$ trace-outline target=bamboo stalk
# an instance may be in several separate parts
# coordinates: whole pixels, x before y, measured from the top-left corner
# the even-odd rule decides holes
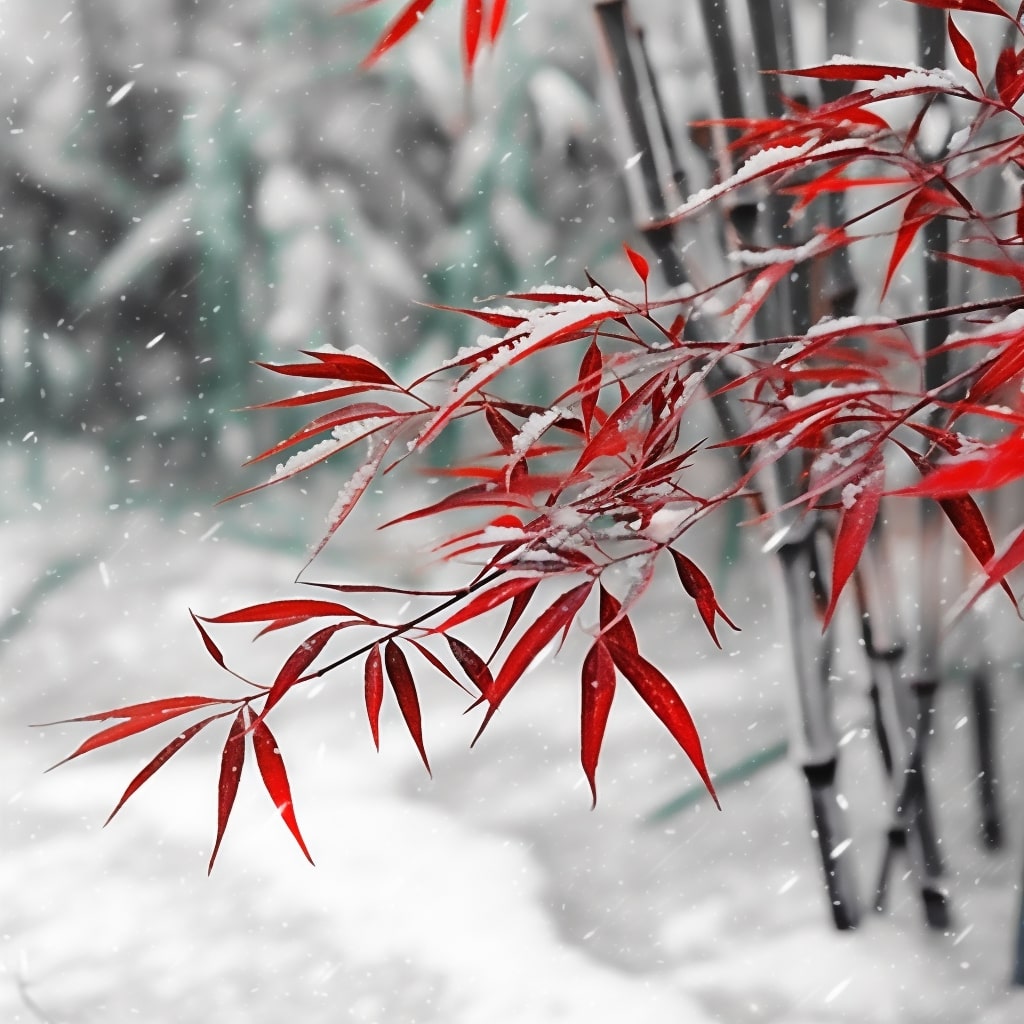
[[[836,798],[837,739],[834,728],[829,687],[829,649],[820,636],[820,603],[813,580],[820,578],[813,517],[800,521],[791,513],[790,529],[776,550],[783,573],[787,620],[793,642],[795,686],[799,725],[794,734],[811,795],[811,805],[833,919],[838,928],[851,928],[859,918],[851,856],[843,856],[849,845],[845,820]],[[685,184],[685,176],[678,173],[681,163],[673,153],[674,142],[667,130],[668,121],[643,50],[643,41],[633,30],[624,0],[607,0],[595,6],[617,85],[632,148],[639,154],[639,166],[645,200],[656,218],[668,205],[652,186],[660,179],[656,156],[659,141],[674,169],[673,180]],[[739,80],[735,66],[728,23],[723,5],[709,0],[702,5],[709,20],[708,35],[716,57],[716,71],[729,116],[742,116]],[[671,227],[650,228],[641,221],[640,226],[659,259],[669,285],[677,288],[687,283],[686,271],[675,251]],[[646,121],[639,77],[633,65],[639,52],[643,69],[652,79],[647,88],[656,111],[653,121],[664,137],[656,142]],[[744,419],[728,396],[718,395],[714,405],[724,431],[733,437]],[[766,506],[778,508],[780,485],[792,492],[797,484],[795,472],[785,482],[778,479],[779,468],[774,466],[763,477]],[[785,234],[786,212],[775,210],[771,230]],[[788,326],[784,304],[780,304],[775,319],[777,327]],[[756,227],[756,218],[750,217],[750,228]],[[693,331],[693,317],[687,327]]]

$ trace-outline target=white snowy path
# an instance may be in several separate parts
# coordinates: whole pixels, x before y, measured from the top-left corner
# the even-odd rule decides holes
[[[695,782],[647,711],[622,695],[614,710],[599,775],[600,803],[592,813],[576,759],[577,675],[570,657],[534,669],[472,752],[460,701],[434,683],[424,684],[425,728],[435,779],[427,779],[395,712],[382,721],[382,754],[373,752],[354,674],[284,702],[273,723],[290,771],[297,813],[318,867],[305,864],[263,792],[250,761],[215,872],[207,879],[220,736],[200,737],[144,787],[105,831],[99,828],[123,787],[158,746],[154,737],[89,755],[46,776],[42,771],[88,735],[83,727],[28,729],[26,725],[171,693],[235,691],[207,658],[187,618],[186,607],[208,612],[290,593],[297,559],[204,534],[231,509],[161,522],[153,513],[69,514],[45,510],[15,516],[0,532],[3,867],[0,883],[0,1022],[94,1022],[452,1024],[672,1024],[969,1022],[1007,1024],[1024,1019],[1024,998],[1006,987],[1021,851],[1018,733],[1003,737],[1012,853],[993,857],[976,848],[968,732],[953,728],[963,711],[962,693],[948,693],[937,745],[943,748],[941,825],[949,855],[956,925],[950,936],[925,934],[911,890],[897,880],[892,913],[868,919],[856,934],[838,935],[828,927],[798,774],[783,762],[724,792],[721,815],[705,800],[657,828],[642,824],[647,812]],[[781,736],[781,650],[757,657],[757,625],[743,633],[738,656],[718,655],[686,622],[676,652],[665,645],[654,659],[672,671],[702,728],[713,767],[719,770]],[[843,778],[855,817],[857,861],[864,891],[875,874],[883,819],[871,741],[850,742]],[[843,723],[855,726],[865,714],[858,683],[844,684]],[[753,613],[733,596],[730,611],[749,622]],[[61,579],[40,582],[54,565]]]

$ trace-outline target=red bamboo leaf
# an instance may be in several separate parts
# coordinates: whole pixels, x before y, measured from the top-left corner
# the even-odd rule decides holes
[[[417,25],[421,17],[432,4],[434,0],[412,0],[387,27],[370,52],[361,63],[362,68],[368,68],[396,44]]]
[[[365,701],[368,720],[375,746],[378,752],[380,748],[379,735],[379,717],[383,701],[384,683],[379,642],[373,646],[367,657],[364,670],[364,685]]]
[[[920,211],[928,200],[923,190],[914,194],[908,202],[900,227],[897,232],[883,285],[882,294],[883,299],[887,292],[894,275],[921,227],[931,219],[931,215],[921,215]]]
[[[370,453],[341,490],[328,516],[328,529],[311,553],[305,568],[313,562],[347,518],[375,478],[377,471],[400,431],[400,425],[378,437]]]
[[[944,258],[983,270],[988,274],[1011,277],[1015,278],[1020,287],[1024,288],[1024,266],[1010,259],[1004,258],[988,259],[952,253],[945,253]]]
[[[514,450],[514,440],[518,432],[511,422],[489,404],[484,407],[485,418],[492,432],[505,454],[511,454]]]
[[[930,496],[936,498],[956,497],[973,492],[996,489],[1024,476],[1024,433],[1017,433],[996,444],[986,446],[978,452],[972,452],[970,457],[958,457],[940,464],[918,483],[892,493],[902,496]]]
[[[200,634],[206,648],[208,652],[215,662],[223,668],[227,668],[223,654],[201,623],[195,613],[190,610],[190,615],[192,620]]]
[[[481,693],[482,697],[486,699],[493,686],[493,677],[487,665],[473,649],[460,640],[452,636],[445,636],[454,657],[468,677]]]
[[[353,384],[359,383],[394,388],[399,387],[388,373],[375,363],[359,356],[343,353],[307,351],[302,353],[316,359],[313,363],[276,364],[257,362],[256,365],[275,373],[287,376],[296,376],[311,379],[332,379]]]
[[[248,710],[243,707],[238,712],[230,728],[222,753],[218,787],[217,814],[217,833],[208,868],[208,874],[211,872],[220,847],[237,793],[245,759],[245,734],[248,727]]]
[[[964,494],[950,497],[936,499],[955,530],[981,565],[985,566],[992,558],[995,553],[995,546],[986,522],[980,508],[970,495]],[[922,456],[911,449],[904,447],[904,451],[911,459],[924,478],[934,471],[934,467]],[[1016,602],[1012,592],[1005,580],[1001,580],[1001,586],[1016,607]]]
[[[974,385],[970,388],[969,401],[976,403],[985,399],[1024,371],[1024,345],[1018,340],[1018,344],[1008,346],[994,358]]]
[[[977,503],[968,494],[957,497],[938,499],[938,503],[962,539],[983,567],[990,562],[995,554],[994,544],[983,515]],[[1007,581],[1003,578],[997,581],[1016,608],[1016,600]]]
[[[578,383],[583,389],[580,401],[580,410],[585,434],[589,441],[595,411],[599,397],[603,359],[600,349],[596,341],[592,341],[585,354],[580,366],[578,378]]]
[[[313,392],[303,393],[286,398],[243,407],[244,411],[251,411],[278,408],[293,408],[365,394],[375,388],[371,385],[358,385],[335,388],[328,387]]]
[[[464,67],[467,78],[471,74],[478,51],[483,24],[484,7],[483,0],[465,0],[463,24]]]
[[[956,25],[950,15],[947,19],[947,33],[955,54],[960,64],[978,80],[978,67],[976,55],[972,44]]]
[[[984,567],[985,572],[988,577],[984,589],[988,589],[998,583],[1005,583],[1005,577],[1024,563],[1024,529],[1021,529],[1009,543],[1003,552],[993,556]]]
[[[491,44],[495,42],[502,28],[507,9],[507,0],[493,0],[488,27],[488,37]]]
[[[555,637],[559,631],[568,627],[586,600],[593,586],[593,581],[589,580],[558,597],[526,631],[513,647],[503,664],[487,697],[490,707],[483,723],[482,729],[515,684],[543,650]]]
[[[796,77],[804,77],[834,81],[879,81],[887,77],[902,77],[913,69],[908,67],[875,63],[871,62],[859,63],[842,61],[797,69],[780,70],[778,74]]]
[[[441,304],[427,303],[428,307],[433,309],[456,313],[478,319],[492,326],[507,330],[521,325],[525,320],[525,316],[487,309],[478,309],[457,307]],[[454,365],[458,365],[457,361]]]
[[[734,630],[739,631],[739,627],[729,618],[718,602],[710,580],[694,562],[674,549],[669,548],[681,583],[685,591],[695,602],[700,615],[715,644],[721,649],[721,644],[716,634],[715,625],[716,613]]]
[[[537,586],[537,580],[529,578],[517,578],[505,581],[477,595],[459,610],[431,630],[436,633],[444,633],[469,620],[477,617],[510,600],[520,593],[528,589],[532,591]]]
[[[257,764],[266,789],[279,813],[307,860],[314,864],[301,834],[296,818],[288,779],[284,762],[275,738],[263,721],[258,720],[253,724],[252,735],[253,746]]]
[[[996,15],[1012,21],[1012,17],[1003,10],[995,0],[907,0],[919,6],[942,9],[949,11],[963,11]]]
[[[195,704],[174,710],[129,718],[102,730],[87,739],[69,755],[46,770],[51,771],[57,767],[84,754],[158,726],[172,719],[194,710]]]
[[[349,607],[338,603],[311,599],[288,599],[261,603],[212,617],[202,616],[203,621],[216,624],[262,622],[289,619],[299,623],[314,617],[335,616],[350,616],[360,618],[365,618]]]
[[[420,642],[411,638],[407,641],[439,672],[468,694],[472,695],[468,688],[460,682],[448,667],[431,651]]]
[[[419,450],[431,443],[468,401],[478,396],[491,381],[511,367],[540,351],[586,336],[588,330],[608,320],[616,320],[624,314],[624,302],[611,297],[598,299],[577,294],[564,301],[577,303],[584,308],[574,316],[568,317],[564,308],[541,319],[529,330],[511,338],[507,337],[494,347],[494,358],[478,363],[451,392],[448,402],[434,413],[420,434],[411,445],[411,451]],[[586,312],[588,306],[597,307]]]
[[[492,658],[521,618],[537,588],[539,581],[534,579],[533,586],[526,588],[514,597],[505,623],[494,647],[494,651],[491,656]]]
[[[978,581],[973,582],[962,598],[956,614],[958,616],[975,604],[980,597],[998,583],[1009,595],[1019,618],[1023,617],[1005,577],[1024,563],[1024,526],[1013,534],[1003,546],[1002,550],[998,552],[983,566],[984,576]]]
[[[132,795],[167,762],[170,758],[205,727],[221,716],[212,716],[194,724],[182,732],[163,748],[131,781],[118,802],[104,823],[104,827],[108,824]]]
[[[329,640],[342,626],[332,625],[323,628],[311,635],[296,648],[281,667],[269,692],[259,719],[264,719],[269,712],[282,698],[291,687],[295,685],[308,667],[322,651]]]
[[[609,633],[609,649],[614,664],[665,726],[695,767],[717,807],[721,808],[705,762],[700,738],[693,720],[684,702],[667,678],[650,663],[630,647],[615,642],[614,636]]]
[[[384,659],[386,670],[405,722],[429,774],[432,774],[425,749],[422,732],[421,712],[414,682],[405,654],[393,640],[389,640],[385,648]]]
[[[39,723],[37,727],[49,726],[79,722],[104,721],[113,718],[127,719],[156,717],[163,715],[168,718],[202,706],[224,702],[220,699],[201,696],[181,696],[170,698],[163,698],[136,704],[125,706],[83,716],[43,723]]]
[[[317,418],[298,431],[257,455],[247,460],[245,466],[251,465],[276,455],[320,433],[348,425],[353,441],[357,440],[379,430],[383,423],[373,426],[369,421],[404,418],[404,415],[385,405],[371,402],[360,402],[333,411]],[[335,434],[336,439],[342,439]]]
[[[824,617],[824,627],[828,626],[836,607],[840,594],[859,561],[877,516],[884,485],[884,465],[875,461],[857,481],[847,484],[843,491],[843,508],[835,537],[830,601]]]
[[[599,639],[590,648],[583,662],[581,681],[581,763],[592,792],[592,807],[597,806],[596,773],[602,743],[615,691],[615,671],[612,659],[605,642]]]
[[[627,649],[634,653],[638,653],[638,646],[633,628],[628,618],[622,616],[622,610],[620,602],[601,585],[600,590],[600,627],[602,636],[606,636],[609,641]]]
[[[495,490],[491,484],[476,484],[453,493],[431,505],[411,512],[388,522],[382,528],[434,515],[438,513],[461,508],[481,507],[494,505],[519,507],[529,509],[533,507],[532,502],[526,497],[511,491]]]
[[[634,250],[625,243],[623,247],[634,270],[640,278],[642,282],[646,285],[648,280],[650,270],[648,262],[644,256]]]

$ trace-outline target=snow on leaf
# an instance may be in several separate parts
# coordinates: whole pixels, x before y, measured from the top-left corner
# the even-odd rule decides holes
[[[566,415],[566,411],[558,406],[554,406],[542,413],[534,413],[524,422],[512,440],[512,452],[521,457],[525,456],[540,437],[555,421]]]
[[[751,156],[729,177],[721,182],[695,192],[669,214],[669,220],[675,221],[707,205],[719,197],[734,190],[739,186],[771,174],[793,169],[811,162],[841,154],[864,149],[864,141],[856,138],[840,139],[824,144],[815,138],[799,145],[769,147]]]
[[[930,473],[914,485],[892,492],[900,496],[930,496],[936,498],[956,497],[973,492],[997,489],[1024,476],[1024,432],[1019,432],[995,444],[972,446],[958,455],[944,460]]]
[[[957,88],[958,84],[955,77],[947,70],[937,69],[917,69],[905,70],[898,74],[886,76],[876,83],[870,90],[872,97],[878,98],[913,90],[932,90],[949,91]]]
[[[301,834],[295,815],[289,783],[283,759],[276,740],[270,730],[262,720],[255,720],[252,731],[252,739],[256,762],[266,789],[283,820],[307,860],[314,864]]]
[[[884,485],[884,465],[877,459],[856,482],[857,490],[849,493],[848,502],[845,490],[842,510],[835,538],[830,601],[824,617],[824,627],[828,625],[836,608],[840,594],[859,561],[877,516]]]

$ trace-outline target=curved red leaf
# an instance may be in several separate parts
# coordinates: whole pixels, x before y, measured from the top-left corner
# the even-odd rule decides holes
[[[978,80],[978,67],[976,55],[972,44],[963,34],[950,17],[947,17],[947,31],[951,45],[958,60],[964,68],[968,71]]]
[[[275,621],[281,619],[289,619],[299,622],[315,617],[330,616],[345,616],[364,618],[361,614],[346,606],[338,603],[312,599],[292,599],[273,601],[257,604],[212,617],[202,616],[203,621],[219,624]]]
[[[596,341],[592,341],[587,350],[581,362],[578,377],[578,384],[583,389],[580,400],[580,411],[585,434],[589,441],[591,434],[591,428],[599,396],[603,363],[603,358],[599,347]]]
[[[98,713],[45,723],[39,723],[37,727],[49,726],[77,722],[102,721],[112,718],[145,718],[163,716],[169,718],[192,709],[215,703],[221,703],[223,699],[198,696],[180,696],[182,697],[163,698],[132,705],[125,706]]]
[[[963,11],[981,13],[1000,16],[1008,20],[1014,19],[1004,11],[995,0],[907,0],[919,6],[942,9],[949,11]]]
[[[266,789],[282,818],[307,860],[313,865],[312,859],[300,832],[294,810],[289,783],[283,759],[276,741],[270,730],[260,719],[253,724],[252,739],[257,764]]]
[[[650,270],[648,262],[646,258],[626,244],[624,244],[624,250],[634,270],[640,278],[642,282],[646,285],[648,280]]]
[[[230,728],[222,753],[218,787],[217,816],[217,833],[208,868],[208,874],[211,872],[220,847],[237,793],[245,758],[245,733],[248,726],[246,709],[242,708],[238,712]]]
[[[488,37],[491,44],[495,42],[502,28],[507,10],[507,0],[493,0],[488,28]]]
[[[467,621],[477,617],[510,600],[524,591],[536,589],[537,579],[520,577],[508,580],[474,596],[473,599],[439,625],[432,628],[432,632],[443,633]]]
[[[643,657],[629,647],[614,641],[613,635],[609,632],[609,648],[614,664],[664,725],[691,761],[719,809],[720,805],[707,769],[698,732],[691,716],[684,702],[667,678]]]
[[[592,792],[592,807],[596,805],[597,798],[596,783],[596,771],[605,730],[615,690],[615,674],[613,661],[604,641],[599,639],[592,645],[583,662],[581,680],[581,763]]]
[[[485,700],[493,685],[493,678],[487,665],[480,656],[462,641],[452,636],[445,636],[454,657],[468,677],[477,688]]]
[[[213,721],[222,716],[218,715],[209,717],[194,724],[177,736],[169,743],[134,777],[125,790],[120,799],[104,823],[104,827],[108,824],[132,795],[168,761],[171,757],[204,728]]]
[[[567,629],[586,600],[593,586],[593,581],[589,580],[558,597],[526,631],[512,648],[486,697],[489,707],[474,743],[511,689],[547,644],[553,640],[560,630]]]
[[[263,719],[291,687],[295,685],[307,668],[321,652],[330,638],[346,624],[325,627],[313,634],[301,643],[291,654],[279,671],[267,696],[267,700],[259,717]]]
[[[932,472],[912,486],[901,489],[892,493],[902,496],[929,496],[937,498],[954,497],[972,492],[996,489],[1024,476],[1024,433],[1018,433],[999,442],[971,453],[971,457],[961,457],[939,464]]]
[[[694,562],[674,549],[669,548],[681,583],[685,591],[695,602],[700,615],[715,644],[721,649],[721,644],[716,634],[715,625],[716,613],[735,631],[739,631],[739,627],[731,620],[718,603],[710,580]]]
[[[830,601],[824,617],[823,625],[827,627],[835,610],[840,594],[859,561],[877,515],[884,486],[884,467],[880,461],[874,464],[857,480],[846,485],[843,494],[843,508],[835,538]]]
[[[364,688],[366,709],[371,732],[376,749],[380,750],[379,733],[379,717],[383,700],[384,684],[380,648],[379,643],[374,645],[368,654],[364,669]]]
[[[405,722],[429,774],[432,774],[425,749],[423,738],[420,707],[414,681],[405,654],[393,640],[389,640],[385,648],[384,659],[386,670]]]
[[[483,24],[483,0],[465,0],[463,19],[464,66],[467,77],[471,74],[478,51]]]
[[[368,68],[396,44],[417,25],[421,17],[432,4],[434,0],[412,0],[387,27],[370,52],[361,63],[362,68]]]

